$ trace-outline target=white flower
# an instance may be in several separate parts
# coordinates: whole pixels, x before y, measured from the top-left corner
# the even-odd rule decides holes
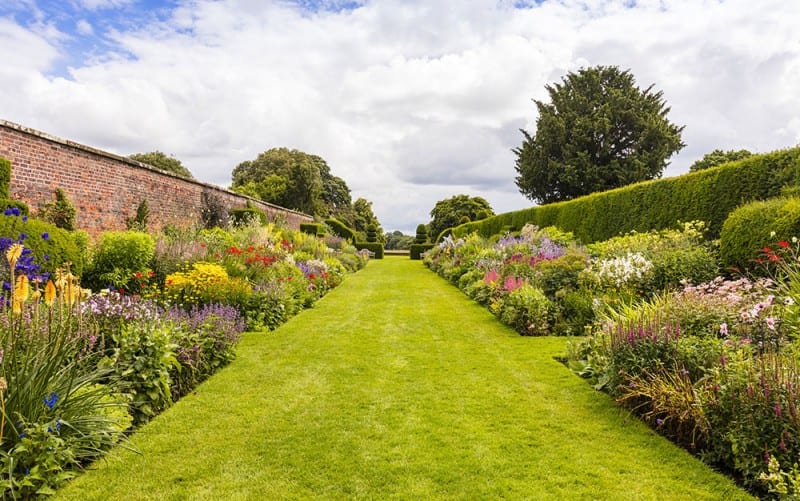
[[[727,323],[722,323],[720,326],[720,335],[727,337],[728,335],[728,327]]]
[[[790,296],[787,296],[784,300],[784,304],[788,306],[794,305],[795,303],[794,299]]]

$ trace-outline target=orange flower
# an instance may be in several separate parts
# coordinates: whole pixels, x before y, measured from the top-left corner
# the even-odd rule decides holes
[[[44,290],[44,299],[47,306],[52,306],[56,297],[56,288],[52,281],[53,280],[48,280]]]

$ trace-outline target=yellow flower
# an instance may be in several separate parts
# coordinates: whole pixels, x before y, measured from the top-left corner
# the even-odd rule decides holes
[[[21,256],[23,249],[23,244],[15,243],[9,247],[6,253],[6,257],[12,270],[14,269],[18,260]]]
[[[29,281],[27,275],[20,275],[17,279],[14,294],[15,299],[23,303],[27,301],[29,296]]]
[[[48,280],[48,281],[45,287],[44,294],[44,299],[47,306],[52,306],[54,302],[56,295],[56,288],[52,281],[53,280]]]

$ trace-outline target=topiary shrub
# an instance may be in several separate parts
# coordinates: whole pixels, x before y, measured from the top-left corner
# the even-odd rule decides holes
[[[330,218],[325,220],[325,224],[330,228],[333,233],[338,236],[347,240],[352,243],[356,241],[355,232],[350,228],[340,221],[334,218]]]
[[[373,224],[369,224],[366,230],[366,241],[369,243],[374,243],[378,242],[378,238],[377,227]]]
[[[427,226],[424,224],[419,224],[416,229],[416,234],[414,242],[416,244],[426,244],[428,237],[427,230]]]
[[[0,218],[0,240],[4,239],[7,245],[12,241],[20,241],[32,251],[35,263],[40,266],[39,271],[52,273],[67,262],[71,263],[71,269],[74,274],[79,275],[83,272],[83,262],[82,255],[71,233],[57,227],[50,223],[25,216],[17,209],[8,208]]]
[[[97,290],[112,286],[118,289],[130,289],[135,288],[138,282],[133,278],[135,273],[147,273],[149,265],[155,254],[155,241],[153,237],[146,233],[134,231],[111,231],[102,234],[94,254],[93,259],[83,279],[83,284]]]
[[[231,209],[229,213],[232,223],[237,226],[247,224],[252,220],[258,220],[262,226],[266,225],[268,222],[268,216],[264,211],[253,207],[246,207],[248,208]]]
[[[734,210],[724,222],[720,236],[719,254],[723,267],[752,272],[762,268],[758,262],[760,250],[782,240],[790,241],[792,237],[800,236],[800,198],[795,197],[781,198],[749,203]]]
[[[422,259],[422,253],[426,252],[434,247],[434,244],[426,243],[421,244],[412,244],[410,247],[410,258],[413,260],[418,260]]]

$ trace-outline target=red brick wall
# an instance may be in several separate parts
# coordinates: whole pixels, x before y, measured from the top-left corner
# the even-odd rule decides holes
[[[146,198],[150,211],[147,225],[152,228],[159,228],[166,224],[186,225],[200,220],[204,192],[218,198],[227,209],[245,207],[248,201],[266,212],[271,219],[277,217],[286,219],[291,227],[299,228],[299,223],[313,221],[310,216],[258,201],[213,185],[181,178],[132,160],[56,137],[0,119],[0,156],[10,160],[12,164],[10,192],[12,199],[23,201],[29,205],[33,216],[43,202],[54,199],[55,188],[62,188],[77,209],[76,226],[95,236],[102,231],[126,229],[126,218],[134,216],[138,205]]]

